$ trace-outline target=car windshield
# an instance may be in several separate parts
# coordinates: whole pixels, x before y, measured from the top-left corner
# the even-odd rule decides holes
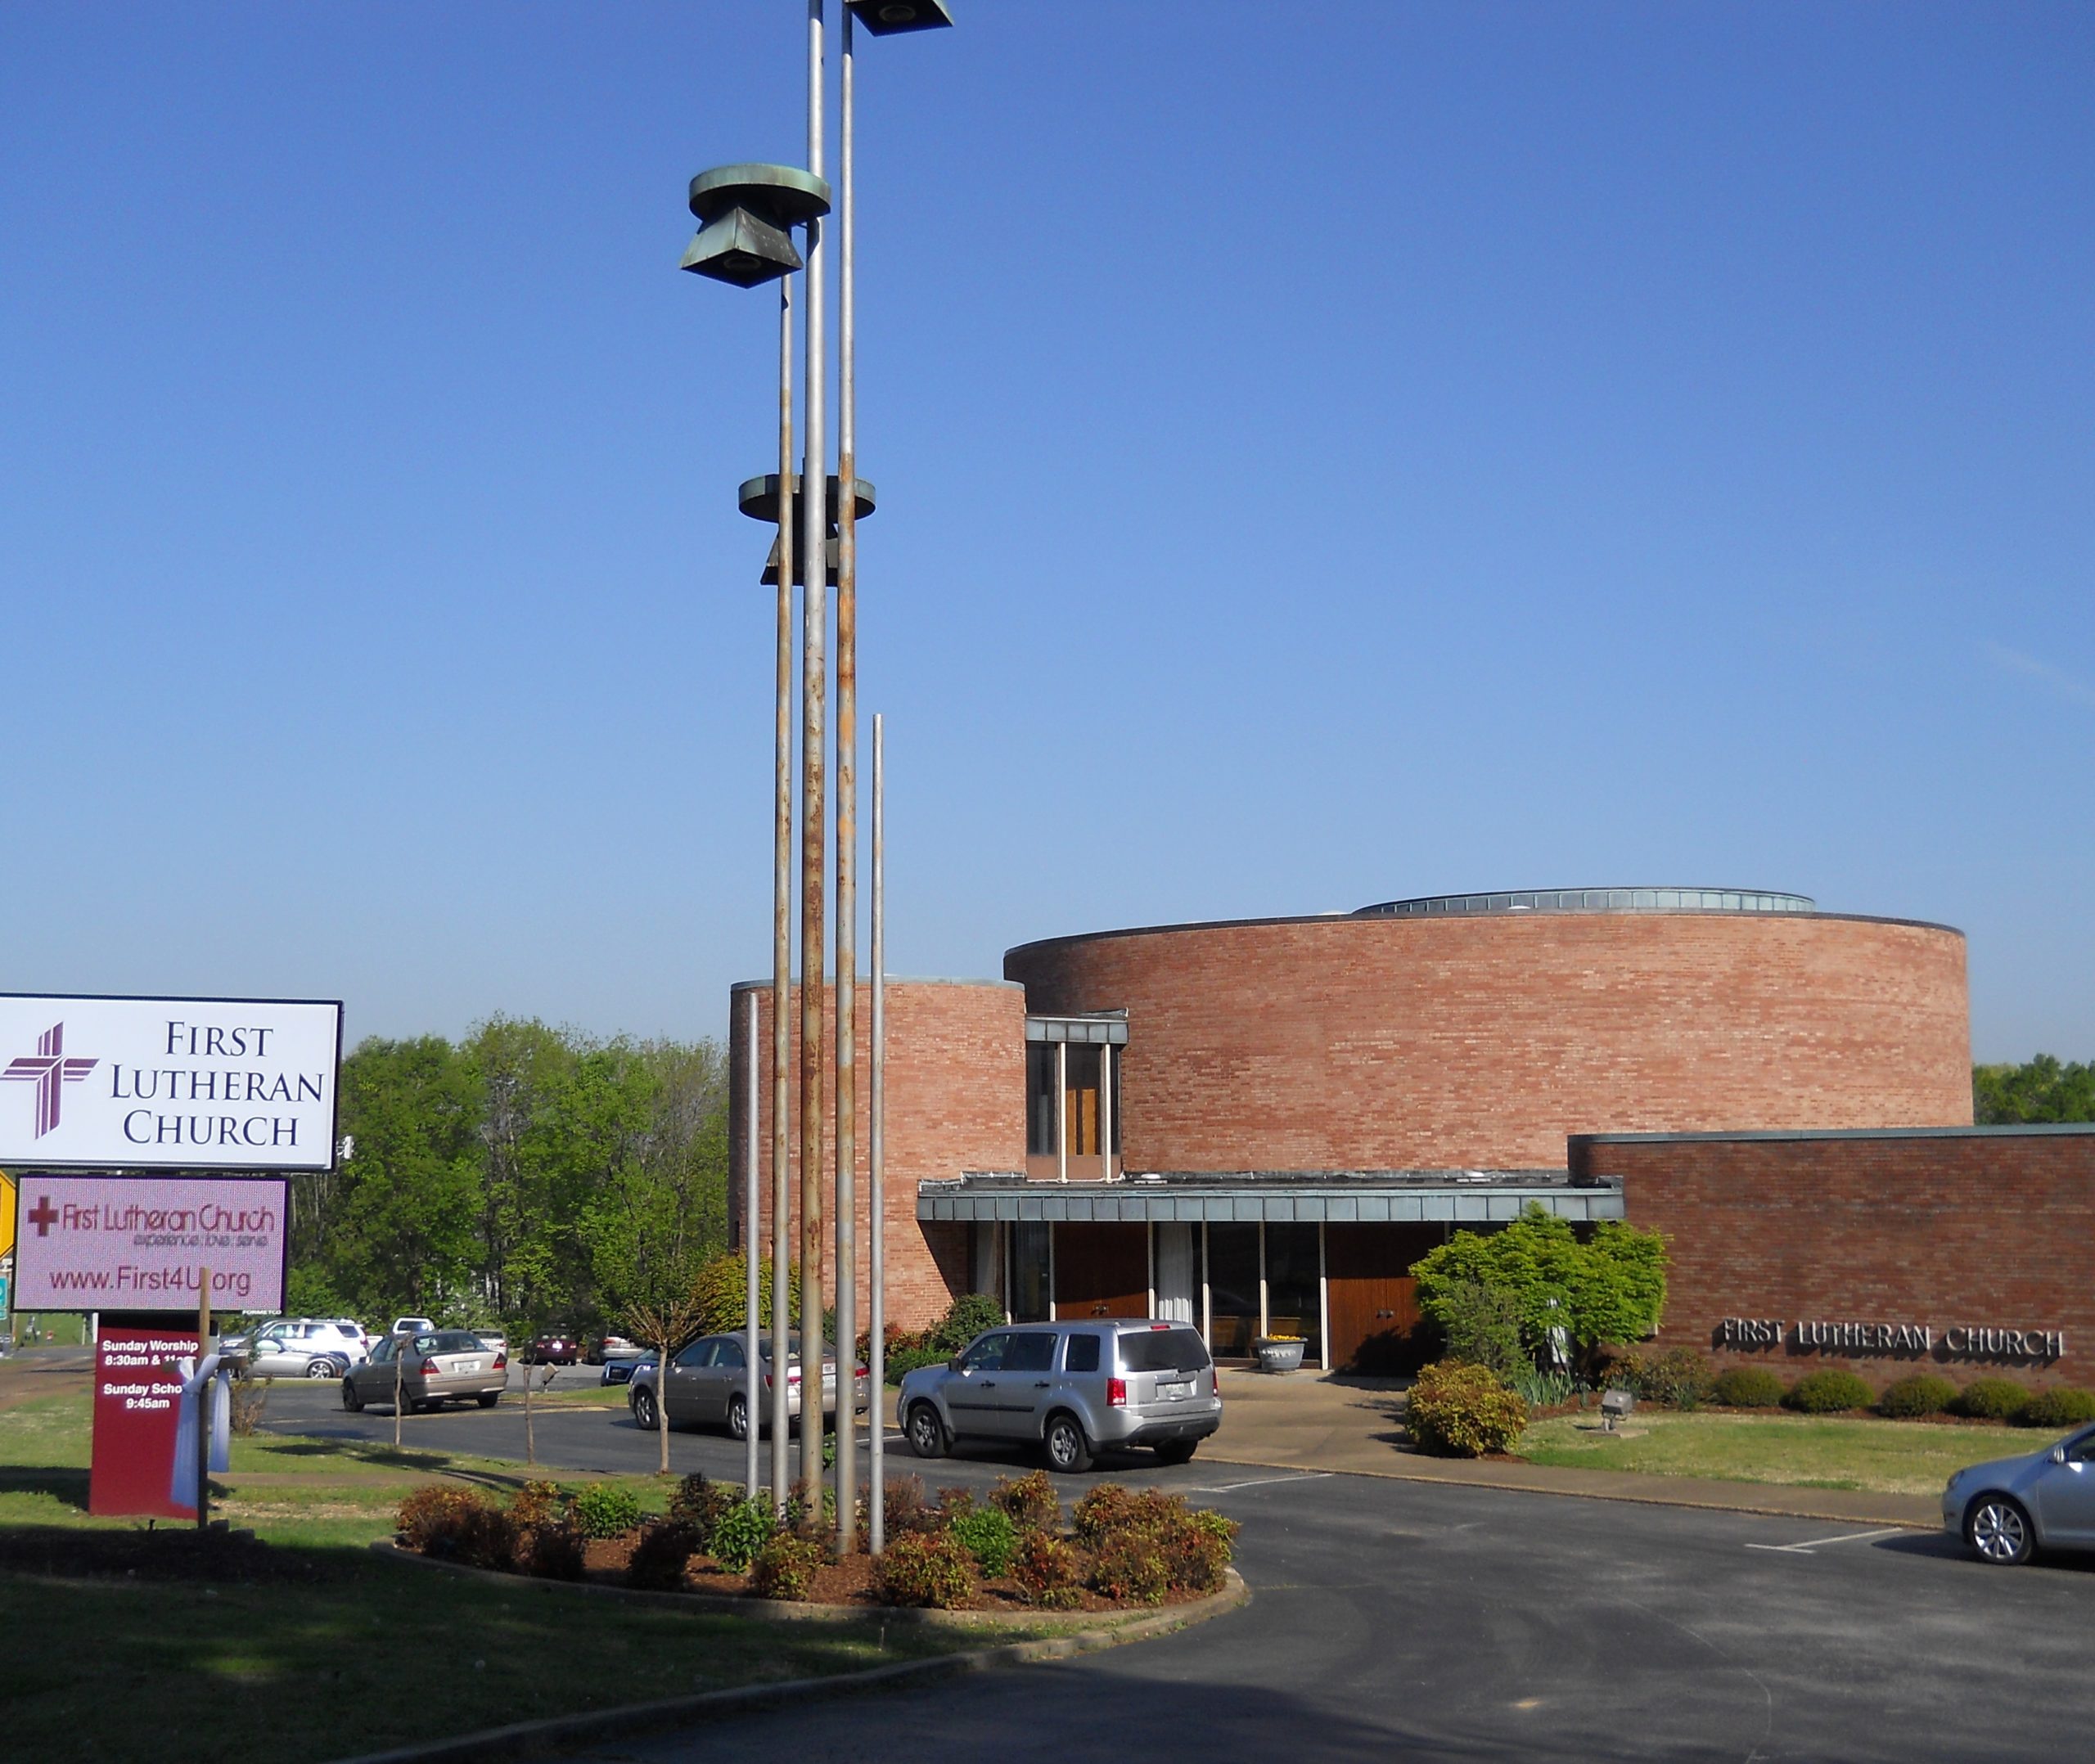
[[[1123,1371],[1132,1373],[1205,1369],[1210,1363],[1208,1353],[1198,1333],[1189,1327],[1171,1327],[1120,1335],[1119,1356]]]

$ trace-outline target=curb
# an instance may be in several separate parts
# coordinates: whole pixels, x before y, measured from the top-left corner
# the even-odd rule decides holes
[[[1453,1489],[1479,1488],[1554,1497],[1604,1501],[1711,1512],[1732,1512],[1759,1516],[1799,1518],[1835,1523],[1866,1523],[1926,1532],[1939,1528],[1939,1522],[1881,1514],[1828,1511],[1824,1506],[1800,1504],[1776,1505],[1735,1501],[1693,1500],[1662,1492],[1598,1490],[1542,1486],[1506,1479],[1450,1477],[1404,1469],[1350,1468],[1320,1474],[1365,1476]],[[1207,1461],[1237,1467],[1317,1472],[1317,1466],[1255,1460],[1215,1457]],[[1931,1500],[1930,1496],[1890,1496],[1894,1499]],[[1696,1478],[1682,1478],[1671,1479],[1692,1483]]]
[[[719,1690],[513,1724],[448,1739],[354,1756],[336,1764],[487,1764],[696,1721],[723,1720],[787,1703],[830,1699],[1041,1661],[1066,1658],[1188,1627],[1248,1604],[1251,1590],[1232,1567],[1224,1591],[1151,1615],[1060,1636],[998,1645],[827,1676]],[[749,1606],[770,1601],[642,1591],[570,1582],[540,1582],[422,1559],[382,1541],[372,1547],[435,1568],[552,1590],[583,1591],[714,1610],[725,1607],[753,1616]],[[904,1613],[899,1609],[836,1613],[845,1622],[894,1621]],[[917,1618],[965,1619],[970,1613],[923,1611]]]

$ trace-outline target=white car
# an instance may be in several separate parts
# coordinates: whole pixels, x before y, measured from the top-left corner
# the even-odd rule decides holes
[[[332,1321],[302,1318],[273,1321],[245,1339],[227,1342],[226,1349],[242,1362],[250,1376],[338,1378],[369,1358],[360,1333]]]
[[[426,1317],[403,1316],[394,1320],[390,1332],[393,1335],[432,1334],[436,1330],[437,1326],[433,1321]]]

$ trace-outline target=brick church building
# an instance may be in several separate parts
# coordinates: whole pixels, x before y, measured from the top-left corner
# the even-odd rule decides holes
[[[1003,980],[887,982],[885,1168],[889,1316],[903,1327],[928,1323],[960,1292],[996,1293],[1014,1318],[1155,1315],[1195,1322],[1220,1359],[1245,1357],[1261,1334],[1304,1336],[1309,1364],[1367,1370],[1405,1368],[1431,1348],[1408,1271],[1454,1230],[1492,1230],[1534,1203],[1579,1225],[1620,1218],[1664,1233],[1673,1262],[1662,1344],[1693,1343],[1724,1363],[1843,1364],[1881,1379],[1925,1363],[1959,1378],[2007,1369],[2033,1383],[2070,1382],[2095,1307],[2077,1258],[2095,1221],[2095,1129],[1973,1127],[1964,938],[1943,925],[1818,911],[1807,898],[1748,890],[1670,888],[1540,890],[1390,901],[1351,914],[1153,927],[1055,938],[1008,951]],[[768,1199],[769,1086],[748,1121],[750,1032],[768,1071],[769,986],[747,983],[732,995],[733,1195],[753,1143]],[[863,1197],[869,1055],[862,981],[858,1147]]]

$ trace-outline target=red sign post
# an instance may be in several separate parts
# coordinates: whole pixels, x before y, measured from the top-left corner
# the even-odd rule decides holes
[[[180,1381],[163,1370],[165,1362],[195,1356],[199,1343],[196,1330],[172,1322],[164,1329],[104,1328],[97,1346],[89,1510],[94,1514],[157,1516],[188,1519],[196,1517],[195,1508],[173,1505],[169,1500],[181,1389]]]

